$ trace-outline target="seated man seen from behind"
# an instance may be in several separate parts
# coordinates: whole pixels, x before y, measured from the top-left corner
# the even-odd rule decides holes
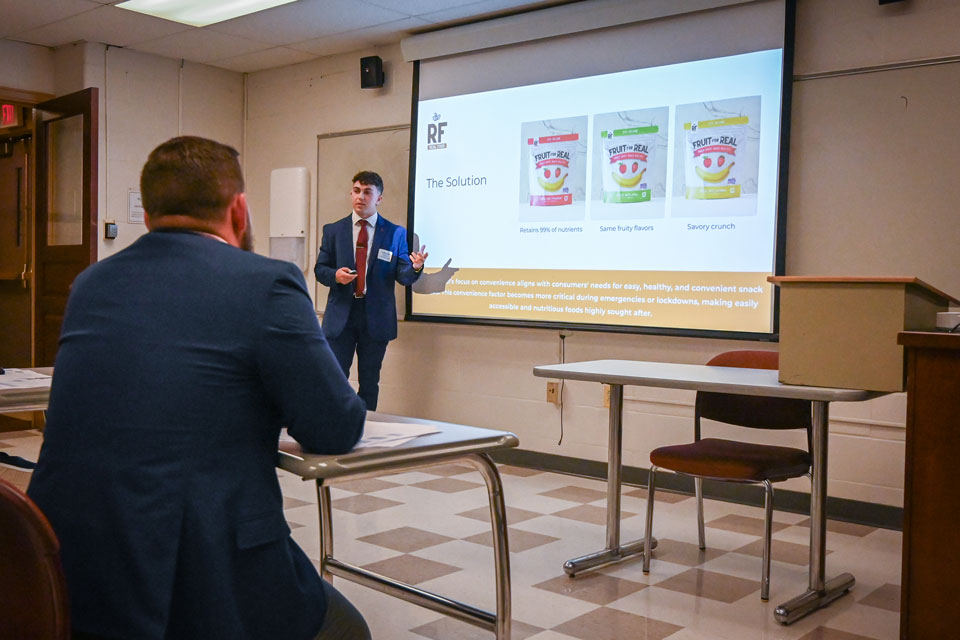
[[[140,179],[148,231],[131,246],[89,267],[75,280],[67,306],[55,366],[44,442],[28,493],[48,517],[60,541],[73,627],[79,637],[249,639],[370,638],[362,616],[324,580],[290,535],[275,467],[279,432],[283,425],[306,449],[322,453],[348,452],[361,436],[366,412],[327,345],[300,271],[294,265],[253,254],[250,221],[238,153],[232,148],[200,137],[178,137],[159,146],[149,156]]]

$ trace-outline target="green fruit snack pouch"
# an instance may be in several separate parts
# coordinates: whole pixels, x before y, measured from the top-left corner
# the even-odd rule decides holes
[[[602,198],[604,203],[631,203],[648,202],[651,198],[651,178],[649,170],[652,166],[659,126],[647,126],[604,131],[600,131],[603,146],[602,179]]]

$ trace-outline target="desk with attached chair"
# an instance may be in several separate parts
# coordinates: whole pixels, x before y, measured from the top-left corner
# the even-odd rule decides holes
[[[279,468],[316,483],[320,524],[321,572],[325,578],[337,576],[441,613],[495,633],[496,640],[509,640],[511,620],[510,572],[505,507],[501,480],[496,466],[490,457],[490,452],[518,446],[518,438],[512,433],[434,421],[370,413],[368,419],[387,422],[398,422],[433,426],[438,432],[420,436],[396,447],[360,448],[341,455],[320,455],[304,453],[297,442],[280,441]],[[493,539],[495,571],[496,612],[492,613],[372,572],[334,557],[333,529],[330,485],[337,482],[377,476],[455,462],[464,462],[476,468],[484,479],[488,493]]]

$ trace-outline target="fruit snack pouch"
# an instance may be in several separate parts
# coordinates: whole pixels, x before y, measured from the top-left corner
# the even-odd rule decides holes
[[[573,200],[571,173],[577,169],[574,159],[579,137],[578,133],[544,136],[537,138],[528,138],[527,142],[529,149],[529,186],[531,206],[552,206],[572,204]]]
[[[656,148],[659,126],[647,126],[605,131],[601,131],[604,161],[602,165],[602,200],[606,203],[632,203],[647,202],[651,200],[651,179],[650,170],[653,166],[653,158]]]
[[[735,117],[689,123],[684,124],[686,140],[685,169],[685,198],[690,199],[720,199],[741,197],[741,184],[736,166],[737,153],[745,141],[746,130],[749,118],[746,116]]]

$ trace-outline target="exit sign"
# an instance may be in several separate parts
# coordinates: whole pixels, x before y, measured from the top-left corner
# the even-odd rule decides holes
[[[7,103],[3,103],[0,107],[0,128],[9,128],[22,126],[22,110],[16,105]]]

